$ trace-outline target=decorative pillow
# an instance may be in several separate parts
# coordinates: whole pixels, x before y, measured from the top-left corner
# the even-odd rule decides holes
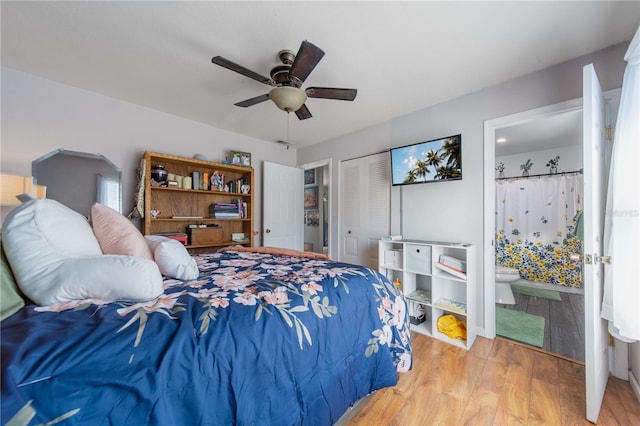
[[[12,315],[26,304],[19,291],[12,272],[0,244],[1,259],[0,264],[0,291],[0,321]]]
[[[91,210],[91,221],[94,233],[104,254],[116,254],[142,257],[150,260],[154,260],[153,255],[146,242],[141,232],[127,218],[111,208],[98,203],[93,203]]]
[[[89,298],[138,301],[150,300],[162,294],[162,277],[155,262],[137,257],[103,255],[98,241],[85,217],[54,200],[48,199],[39,199],[26,202],[12,211],[5,219],[2,229],[2,236],[5,253],[10,264],[20,290],[37,305],[45,305]]]
[[[163,236],[149,235],[145,237],[153,255],[156,263],[157,263],[161,273],[166,276],[182,280],[193,280],[198,278],[199,274],[199,270],[194,258],[188,252],[184,246],[178,241]]]

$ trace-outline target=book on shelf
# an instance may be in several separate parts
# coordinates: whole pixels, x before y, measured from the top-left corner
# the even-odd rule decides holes
[[[200,172],[195,171],[191,173],[192,177],[192,188],[195,190],[200,190],[201,188],[201,176]]]
[[[435,262],[434,265],[439,269],[457,277],[465,280],[468,278],[467,277],[466,273],[449,266],[444,264],[440,262]]]
[[[400,235],[387,235],[389,236],[384,236],[380,239],[383,241],[398,241],[402,240],[402,236]]]
[[[465,273],[467,268],[466,267],[466,261],[462,259],[456,257],[445,255],[444,254],[439,256],[439,262],[446,266],[461,272]]]
[[[446,298],[441,298],[433,304],[437,307],[449,311],[450,311],[462,314],[466,314],[467,310],[466,303],[461,302],[453,300]]]
[[[407,295],[406,296],[407,299],[413,300],[422,303],[431,304],[431,291],[419,289],[414,291]]]
[[[209,173],[207,172],[202,172],[201,187],[201,189],[206,190],[210,189],[209,188],[210,181],[209,180]]]
[[[209,210],[210,217],[218,219],[231,219],[246,218],[246,203],[241,200],[243,199],[238,199],[231,203],[215,203],[210,205]]]

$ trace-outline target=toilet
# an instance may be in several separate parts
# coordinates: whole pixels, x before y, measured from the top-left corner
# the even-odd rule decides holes
[[[520,279],[519,271],[516,269],[507,267],[500,265],[496,265],[495,270],[495,289],[496,303],[505,304],[515,304],[515,301],[510,284]]]

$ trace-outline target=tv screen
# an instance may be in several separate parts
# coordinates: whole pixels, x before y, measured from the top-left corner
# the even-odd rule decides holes
[[[438,139],[426,141],[391,149],[392,186],[462,179],[461,164],[461,134]]]

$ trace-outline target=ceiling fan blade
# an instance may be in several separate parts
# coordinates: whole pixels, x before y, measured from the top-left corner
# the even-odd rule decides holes
[[[212,57],[212,63],[213,63],[243,75],[264,84],[275,86],[275,82],[271,79],[263,76],[242,66],[228,60],[220,56]]]
[[[234,104],[235,105],[241,107],[248,107],[265,101],[270,99],[268,94],[264,94],[259,96],[242,101]]]
[[[289,77],[298,88],[303,83],[325,54],[320,48],[305,40],[302,43],[291,67],[289,71]]]
[[[298,109],[295,113],[299,120],[304,120],[312,117],[312,115],[309,110],[304,103],[301,108]]]
[[[319,98],[339,100],[352,101],[354,100],[357,94],[357,89],[330,88],[324,87],[310,87],[305,90],[308,97],[313,98]]]

